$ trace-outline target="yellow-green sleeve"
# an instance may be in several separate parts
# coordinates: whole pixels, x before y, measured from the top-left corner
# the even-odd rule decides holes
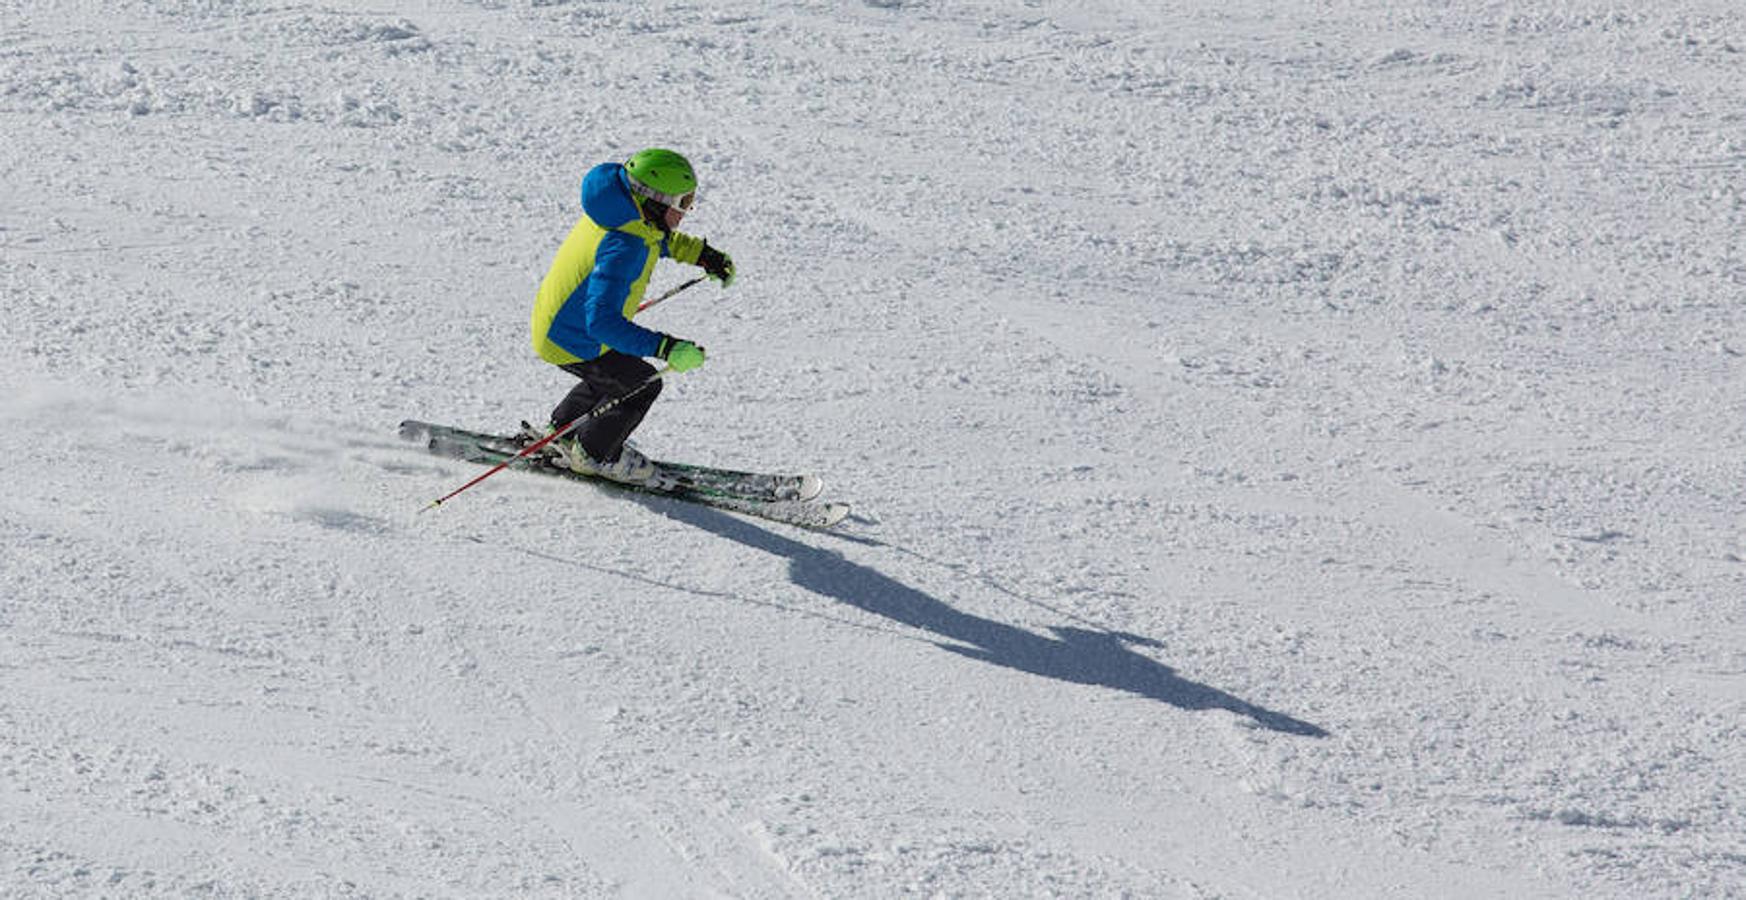
[[[705,242],[704,239],[673,230],[667,239],[668,255],[677,261],[688,264],[696,265]]]

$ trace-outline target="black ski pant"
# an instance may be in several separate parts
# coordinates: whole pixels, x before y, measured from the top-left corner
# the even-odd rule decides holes
[[[597,358],[559,367],[580,379],[552,412],[552,425],[559,427],[578,417],[589,416],[571,432],[591,458],[602,462],[616,462],[626,439],[638,426],[661,391],[664,382],[658,379],[651,381],[657,370],[641,358],[609,350]],[[620,397],[626,398],[599,415],[588,415],[601,406]]]

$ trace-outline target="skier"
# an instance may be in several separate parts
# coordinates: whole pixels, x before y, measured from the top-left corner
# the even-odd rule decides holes
[[[631,322],[658,259],[667,257],[698,266],[727,288],[736,276],[731,258],[702,239],[676,230],[695,200],[697,181],[690,163],[676,151],[654,148],[637,152],[624,163],[601,163],[586,173],[580,190],[584,214],[564,240],[541,285],[531,319],[532,345],[540,357],[580,379],[550,414],[554,430],[614,400],[619,401],[603,413],[589,417],[552,446],[560,462],[581,473],[630,482],[645,481],[655,469],[649,459],[625,442],[659,394],[663,382],[655,377],[656,369],[641,357],[659,357],[676,373],[703,366],[706,350],[694,342],[644,328]]]

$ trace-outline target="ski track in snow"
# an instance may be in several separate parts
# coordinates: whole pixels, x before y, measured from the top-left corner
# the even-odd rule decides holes
[[[1746,897],[1746,537],[1746,259],[1746,21],[1731,2],[1237,3],[1181,10],[1133,0],[634,4],[555,0],[397,4],[0,3],[0,443],[10,487],[0,498],[0,895],[547,896]],[[700,462],[817,471],[857,512],[840,534],[803,533],[663,500],[503,474],[433,513],[419,507],[478,472],[395,441],[401,417],[496,429],[544,414],[567,384],[526,349],[526,311],[589,165],[655,143],[687,151],[704,178],[690,229],[733,252],[741,282],[697,288],[641,319],[708,345],[710,365],[673,383],[638,437],[646,448]]]

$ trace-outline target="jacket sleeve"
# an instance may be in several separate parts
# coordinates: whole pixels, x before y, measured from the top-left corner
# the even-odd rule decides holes
[[[597,250],[595,265],[586,282],[586,293],[583,298],[586,329],[591,336],[611,349],[633,356],[656,356],[661,346],[663,335],[635,324],[625,317],[623,310],[632,284],[640,274],[648,251],[639,241],[624,235],[609,234]]]
[[[679,232],[674,230],[663,242],[663,250],[665,255],[679,262],[694,265],[698,263],[700,254],[705,243],[704,239]]]

